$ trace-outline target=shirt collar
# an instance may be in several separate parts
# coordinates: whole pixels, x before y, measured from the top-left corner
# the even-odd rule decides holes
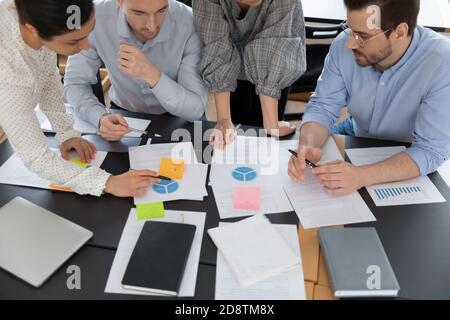
[[[414,31],[412,40],[410,45],[406,52],[400,60],[394,65],[390,68],[390,70],[395,71],[401,68],[412,56],[415,52],[419,45],[420,39],[421,34],[418,27],[416,27],[415,31]]]
[[[170,39],[171,32],[172,28],[172,21],[171,12],[169,6],[169,11],[157,36],[153,39],[146,42],[142,47],[152,47],[159,43],[165,42]],[[119,9],[117,20],[117,28],[119,36],[127,40],[133,40],[131,41],[141,44],[137,40],[130,27],[123,11],[120,7]]]

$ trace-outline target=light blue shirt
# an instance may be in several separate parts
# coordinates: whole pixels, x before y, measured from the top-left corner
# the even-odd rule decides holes
[[[313,122],[319,123],[331,130],[343,107],[348,106],[349,113],[353,116],[353,122],[356,136],[387,140],[392,140],[413,143],[406,152],[418,165],[421,175],[426,175],[436,171],[450,155],[450,40],[430,30],[419,26],[415,30],[410,47],[398,63],[381,73],[372,67],[363,68],[357,65],[351,49],[347,48],[348,35],[344,32],[335,40],[326,59],[325,66],[316,91],[306,108],[304,123]]]
[[[101,117],[106,112],[105,108],[98,100],[92,92],[91,85],[97,83],[96,75],[103,61],[109,73],[112,85],[109,93],[111,100],[120,106],[130,111],[153,114],[162,114],[167,113],[189,120],[198,120],[203,116],[208,98],[208,89],[201,76],[201,66],[203,43],[195,30],[192,11],[189,7],[174,0],[169,0],[169,11],[159,33],[156,38],[143,44],[136,39],[129,26],[123,12],[119,7],[116,0],[102,0],[95,2],[96,26],[90,37],[91,49],[69,58],[66,69],[64,94],[67,102],[72,106],[79,117],[97,126]],[[121,39],[142,50],[146,57],[161,70],[162,74],[160,81],[152,90],[145,81],[137,81],[124,74],[119,68],[119,47]]]

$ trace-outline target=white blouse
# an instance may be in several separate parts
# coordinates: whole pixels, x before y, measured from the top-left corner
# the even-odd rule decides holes
[[[20,33],[17,11],[13,0],[0,0],[0,126],[5,132],[14,151],[24,162],[27,167],[41,177],[61,186],[71,189],[79,194],[87,194],[98,196],[102,194],[110,174],[98,168],[84,169],[63,159],[49,149],[46,138],[42,131],[34,110],[38,103],[43,112],[48,118],[56,134],[57,141],[61,144],[69,139],[82,136],[73,129],[73,119],[65,110],[63,98],[63,89],[57,67],[57,59],[56,54],[45,48],[35,50],[29,47],[23,40]]]

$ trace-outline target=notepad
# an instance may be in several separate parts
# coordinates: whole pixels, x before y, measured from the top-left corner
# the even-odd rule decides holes
[[[132,290],[136,290],[170,296],[177,296],[178,294],[188,259],[196,230],[196,226],[185,224],[172,223],[151,221],[152,222],[146,222],[140,236],[132,255],[123,279],[122,284],[125,289]]]
[[[298,265],[301,261],[290,248],[274,227],[264,215],[259,215],[248,219],[229,225],[208,230],[209,235],[223,256],[234,275],[241,288],[245,288],[259,282],[280,274]]]
[[[251,187],[247,188],[243,187],[244,188],[236,188],[233,195],[234,203],[234,209],[249,210],[257,211],[260,210],[261,204],[261,189],[258,187]]]
[[[164,204],[162,202],[158,202],[156,203],[152,203],[146,204],[136,205],[138,220],[145,220],[150,219],[161,218],[165,216]]]

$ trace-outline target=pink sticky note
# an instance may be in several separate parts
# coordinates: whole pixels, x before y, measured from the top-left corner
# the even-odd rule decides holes
[[[234,209],[249,210],[255,211],[259,211],[261,206],[261,189],[258,187],[241,187],[235,189],[233,196],[234,204]]]

